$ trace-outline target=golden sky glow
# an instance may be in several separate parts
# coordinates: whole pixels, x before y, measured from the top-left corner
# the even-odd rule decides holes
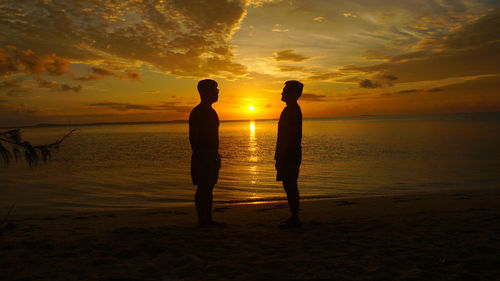
[[[334,116],[370,114],[440,113],[500,110],[500,29],[500,2],[487,0],[339,1],[302,0],[288,1],[187,0],[183,1],[66,1],[60,0],[24,1],[0,1],[0,126],[46,123],[70,123],[128,121],[155,121],[185,119],[199,100],[195,85],[199,79],[210,78],[219,81],[220,99],[214,106],[221,119],[243,119],[278,118],[283,105],[280,100],[283,83],[292,78],[306,84],[300,102],[305,117]]]

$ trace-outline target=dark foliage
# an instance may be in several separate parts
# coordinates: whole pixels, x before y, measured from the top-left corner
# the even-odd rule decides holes
[[[42,163],[46,163],[50,158],[53,150],[58,150],[60,144],[77,129],[73,129],[57,141],[50,144],[38,145],[34,146],[29,142],[22,139],[20,130],[11,130],[4,132],[0,132],[0,158],[7,166],[13,158],[17,160],[22,153],[25,160],[29,165],[32,168]]]

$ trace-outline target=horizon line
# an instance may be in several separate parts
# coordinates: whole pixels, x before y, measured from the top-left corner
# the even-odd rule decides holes
[[[34,125],[14,126],[0,126],[0,129],[12,129],[16,128],[20,129],[27,128],[59,127],[80,126],[92,126],[115,125],[129,125],[152,124],[184,123],[186,123],[190,120],[176,119],[178,120],[156,121],[134,121],[112,122],[101,122],[79,123],[39,123]],[[308,117],[302,118],[306,120],[312,119],[341,118],[379,117],[392,117],[415,116],[420,116],[425,115],[429,116],[436,115],[449,115],[472,114],[500,113],[500,111],[479,111],[475,112],[467,112],[445,113],[430,113],[408,114],[394,114],[380,115],[368,114],[354,115],[334,116],[312,117]],[[261,119],[238,119],[220,120],[220,122],[237,122],[260,121],[268,121],[279,120],[279,118],[263,118]]]

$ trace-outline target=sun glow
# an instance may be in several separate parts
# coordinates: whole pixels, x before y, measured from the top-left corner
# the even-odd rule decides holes
[[[249,109],[252,113],[255,109],[255,106],[251,105],[250,104]]]

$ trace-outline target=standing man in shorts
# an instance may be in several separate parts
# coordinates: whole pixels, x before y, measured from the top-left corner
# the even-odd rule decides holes
[[[282,92],[282,96],[281,100],[285,102],[286,106],[281,113],[278,128],[278,133],[275,156],[277,175],[277,181],[282,181],[284,189],[286,193],[289,206],[291,213],[291,217],[279,225],[282,227],[287,228],[302,226],[298,216],[299,206],[299,193],[297,183],[301,161],[302,116],[301,109],[297,102],[302,93],[303,85],[300,81],[291,80],[286,82]]]
[[[218,95],[219,91],[217,81],[206,79],[199,82],[197,88],[200,95],[201,102],[191,111],[189,119],[189,137],[192,150],[191,167],[191,173],[193,185],[197,185],[197,190],[195,196],[195,201],[198,218],[198,225],[201,227],[207,227],[220,226],[225,224],[216,222],[212,218],[212,213],[213,189],[218,180],[218,175],[221,164],[221,158],[218,152],[219,142],[219,120],[216,111],[212,108],[212,104],[218,100]]]

